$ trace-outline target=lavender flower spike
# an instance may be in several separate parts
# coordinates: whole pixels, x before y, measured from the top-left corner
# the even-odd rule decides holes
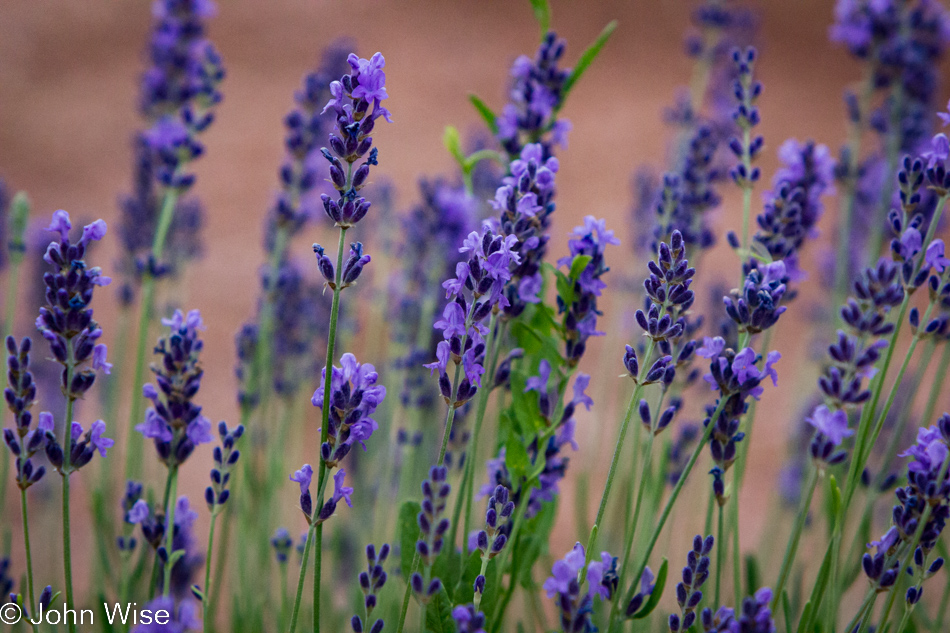
[[[599,560],[591,561],[587,567],[586,581],[589,589],[584,593],[578,579],[585,562],[585,549],[580,543],[576,543],[573,549],[561,560],[555,562],[552,568],[552,574],[544,583],[542,587],[549,598],[556,598],[562,630],[566,633],[585,633],[592,630],[591,614],[594,595],[598,596],[608,602],[617,590],[616,559],[606,552],[602,552]]]
[[[154,352],[161,357],[161,363],[152,365],[151,370],[155,376],[156,385],[146,384],[143,388],[143,396],[152,402],[152,407],[146,412],[145,421],[135,427],[145,437],[153,439],[160,460],[169,467],[175,467],[186,461],[197,445],[212,442],[210,421],[201,413],[202,409],[192,401],[199,389],[203,373],[199,358],[204,345],[198,334],[204,327],[199,310],[192,310],[186,316],[178,309],[171,319],[163,319],[162,324],[169,328],[168,334],[160,339]]]

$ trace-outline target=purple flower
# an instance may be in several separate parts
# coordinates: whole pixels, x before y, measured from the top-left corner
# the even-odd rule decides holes
[[[107,362],[107,346],[104,344],[99,344],[94,347],[93,354],[93,359],[92,363],[93,369],[101,369],[105,374],[109,375],[111,372],[112,364]]]
[[[106,428],[105,421],[98,420],[92,424],[90,431],[90,444],[94,449],[98,451],[101,457],[106,457],[106,450],[114,446],[114,440],[102,436]]]
[[[950,264],[950,260],[944,256],[944,242],[940,239],[934,239],[928,247],[925,254],[925,260],[926,266],[933,269],[938,273],[943,273],[946,267]]]
[[[559,594],[569,594],[571,581],[576,583],[579,572],[584,567],[585,557],[584,547],[578,542],[564,558],[555,562],[552,568],[552,575],[546,579],[542,586],[546,593],[548,598],[552,598]]]
[[[353,354],[347,353],[341,357],[341,367],[331,367],[331,392],[329,396],[330,410],[328,417],[329,428],[327,441],[321,447],[322,460],[333,469],[349,452],[356,441],[362,444],[365,451],[365,442],[378,427],[378,423],[371,417],[386,395],[386,388],[378,384],[378,375],[373,365],[365,363],[361,365]],[[327,372],[324,368],[320,385],[315,391],[311,400],[313,405],[320,408],[324,407],[324,383]]]
[[[343,485],[345,476],[345,472],[343,469],[339,469],[333,477],[334,479],[334,486],[333,501],[338,502],[342,499],[345,501],[348,507],[352,508],[351,496],[354,491],[353,487],[347,487]]]
[[[289,480],[299,484],[300,488],[300,494],[303,495],[308,492],[312,480],[313,470],[309,464],[304,464],[301,468],[297,470],[290,476]]]
[[[539,375],[530,377],[526,381],[525,392],[532,391],[536,391],[539,393],[547,393],[547,385],[551,371],[551,367],[547,360],[542,359],[539,364]]]
[[[709,359],[719,356],[725,347],[725,340],[721,337],[716,337],[712,338],[708,337],[704,337],[702,346],[696,349],[696,354],[701,357]]]
[[[848,419],[846,414],[843,410],[830,411],[826,405],[819,405],[812,414],[806,421],[827,438],[836,446],[841,444],[844,438],[854,435],[854,431],[848,428]]]
[[[582,404],[588,412],[593,404],[594,404],[592,398],[585,393],[590,381],[590,376],[586,374],[580,373],[575,380],[573,387],[573,396],[572,404]]]
[[[212,441],[210,421],[203,416],[201,407],[192,402],[199,389],[203,373],[200,363],[200,353],[204,346],[198,334],[204,327],[199,310],[193,310],[185,314],[177,309],[171,318],[162,320],[163,325],[169,328],[168,334],[160,339],[154,352],[161,357],[161,362],[152,365],[157,387],[147,385],[143,387],[143,396],[150,400],[153,406],[146,412],[144,423],[137,425],[136,430],[154,441],[160,460],[168,466],[179,465],[187,459],[198,445]]]
[[[147,503],[143,499],[138,499],[126,515],[125,521],[131,524],[139,524],[148,519],[150,515],[150,510]]]
[[[370,60],[358,58],[355,54],[351,54],[347,60],[357,75],[358,85],[352,90],[353,99],[363,99],[377,104],[388,97],[385,86],[385,74],[382,70],[385,66],[385,60],[382,54],[377,51]]]
[[[612,231],[606,229],[605,220],[598,220],[591,216],[586,216],[584,226],[575,228],[569,241],[570,256],[560,259],[557,265],[564,266],[570,271],[573,260],[579,256],[590,257],[590,261],[572,282],[572,301],[568,302],[562,297],[558,301],[559,312],[563,313],[563,323],[565,331],[566,349],[565,355],[570,365],[576,365],[586,350],[587,337],[602,335],[596,328],[597,317],[600,313],[597,306],[597,299],[606,285],[600,280],[601,276],[609,270],[605,263],[604,254],[607,245],[619,244]]]

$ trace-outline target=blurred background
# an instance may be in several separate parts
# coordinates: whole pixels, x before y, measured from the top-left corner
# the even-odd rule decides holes
[[[454,125],[464,133],[481,125],[466,96],[474,92],[496,109],[504,102],[510,64],[520,54],[534,55],[539,32],[528,3],[509,0],[450,1],[223,0],[208,33],[222,55],[227,72],[217,119],[204,138],[207,153],[195,165],[197,183],[192,191],[206,206],[202,258],[189,265],[176,293],[185,308],[200,308],[207,324],[201,404],[210,419],[237,422],[234,335],[254,309],[262,254],[261,226],[277,190],[277,169],[284,154],[282,121],[304,74],[316,66],[322,49],[341,36],[352,38],[361,57],[384,52],[393,124],[377,126],[380,165],[373,174],[393,184],[394,208],[401,212],[417,201],[419,177],[454,173],[454,163],[442,144],[443,126]],[[60,208],[85,221],[101,217],[115,227],[119,196],[131,188],[133,134],[138,127],[137,92],[151,16],[148,0],[88,0],[80,3],[45,0],[5,0],[0,7],[0,175],[12,190],[27,190],[38,223]],[[643,255],[631,253],[632,174],[643,164],[664,168],[670,138],[662,113],[689,80],[693,62],[683,51],[692,3],[672,0],[552,0],[553,26],[568,42],[568,67],[611,19],[620,23],[611,40],[572,94],[562,115],[573,122],[569,148],[560,152],[559,194],[553,229],[552,260],[566,252],[566,233],[587,214],[603,217],[624,243],[608,254],[608,286],[643,275]],[[754,214],[776,165],[775,152],[786,138],[812,139],[836,150],[845,137],[843,90],[859,80],[860,69],[846,51],[827,40],[834,5],[830,0],[748,2],[760,15],[758,76],[765,88],[759,103],[766,146],[761,163],[764,181],[755,194]],[[830,331],[815,332],[811,316],[817,311],[819,263],[833,233],[835,203],[829,197],[819,239],[807,249],[803,264],[812,277],[779,326],[772,345],[784,355],[779,370],[789,372],[781,389],[767,389],[751,449],[750,476],[743,492],[743,546],[752,547],[769,528],[762,523],[785,453],[791,426],[800,422],[799,408],[812,391],[818,367],[810,363],[810,341],[828,342]],[[592,341],[583,369],[595,374],[594,396],[607,394],[607,401],[579,419],[577,467],[604,464],[594,475],[592,491],[600,491],[618,417],[612,402],[625,399],[629,383],[617,378],[633,307],[616,291],[605,307],[609,336]],[[738,260],[723,242],[703,262],[695,288],[703,305],[716,282],[735,283]],[[739,190],[724,184],[725,200],[713,217],[716,235],[740,226]],[[206,452],[188,462],[182,491],[200,499],[210,459]],[[95,310],[109,340],[117,306],[117,285],[96,294]],[[320,216],[293,247],[304,261],[310,261],[310,243],[323,238],[328,221]],[[120,254],[115,235],[97,247],[94,260],[109,273]],[[577,537],[571,520],[561,520],[553,549],[565,552]],[[33,335],[34,305],[19,314],[15,334]],[[565,481],[562,516],[574,505],[571,473]],[[360,342],[361,358],[373,359],[371,333]],[[386,269],[373,270],[376,284],[385,284]],[[287,505],[295,504],[294,486],[287,484]],[[20,302],[36,293],[24,283]],[[390,231],[393,227],[376,223],[375,231]]]

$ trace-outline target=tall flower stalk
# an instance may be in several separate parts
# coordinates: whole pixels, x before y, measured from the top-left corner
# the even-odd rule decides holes
[[[35,325],[48,343],[53,357],[63,368],[60,386],[66,399],[66,408],[63,423],[63,436],[60,441],[53,433],[52,417],[47,415],[40,425],[46,437],[45,452],[50,463],[62,476],[63,550],[66,606],[71,609],[74,605],[72,569],[70,514],[70,475],[89,463],[97,450],[103,458],[113,441],[103,436],[105,425],[100,419],[85,434],[81,425],[73,420],[74,405],[94,384],[98,369],[108,373],[112,367],[106,360],[106,345],[95,342],[103,335],[89,307],[96,287],[108,285],[112,280],[102,275],[99,267],[88,267],[83,257],[90,242],[101,240],[106,234],[107,226],[102,219],[85,226],[80,239],[73,244],[68,235],[72,227],[68,213],[57,210],[48,231],[58,234],[58,239],[51,242],[43,258],[52,270],[44,275],[46,305],[41,308]],[[73,620],[69,625],[70,632],[74,633],[76,624]]]

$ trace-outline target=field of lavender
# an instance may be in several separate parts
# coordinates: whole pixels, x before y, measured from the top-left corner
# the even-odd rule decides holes
[[[217,47],[217,23],[248,8],[211,0],[152,0],[133,14],[149,30],[137,82],[137,121],[117,210],[72,210],[66,170],[51,209],[10,177],[0,183],[0,260],[5,409],[0,474],[0,629],[15,631],[483,633],[521,632],[936,633],[950,630],[947,522],[950,510],[950,402],[944,385],[950,362],[950,257],[941,238],[950,186],[945,52],[950,44],[950,10],[938,0],[837,0],[813,19],[851,78],[835,87],[837,109],[790,137],[770,135],[769,116],[794,118],[826,97],[804,94],[793,59],[770,56],[776,7],[737,0],[696,0],[678,14],[654,6],[655,31],[681,31],[682,88],[664,96],[662,113],[618,110],[632,80],[607,62],[625,27],[605,1],[586,40],[567,42],[560,27],[577,7],[547,0],[451,7],[456,18],[524,25],[506,33],[520,53],[498,66],[488,45],[474,64],[498,86],[484,95],[457,71],[443,88],[466,108],[447,111],[403,72],[417,54],[385,54],[337,2],[315,8],[353,28],[307,46],[320,60],[287,95],[229,91],[229,58]],[[223,127],[247,124],[224,114],[232,99],[288,103],[274,192],[249,231],[238,199],[210,204],[203,192],[209,158],[234,150],[214,135]],[[31,84],[26,24],[43,22],[34,5],[9,5],[1,77]],[[397,132],[402,120],[423,121],[441,137],[442,171],[408,168],[394,143],[421,142]],[[42,81],[20,97],[0,93],[44,145]],[[624,144],[637,129],[660,130],[666,150],[634,165]],[[220,303],[253,306],[231,332],[211,317]],[[774,116],[766,106],[770,78],[795,90]],[[115,130],[85,127],[77,110],[71,125],[81,143]],[[227,236],[206,274],[208,226]],[[64,151],[70,161],[112,166],[110,155]],[[52,73],[49,90],[72,95],[74,77]],[[24,174],[14,155],[0,150],[0,173]],[[393,24],[414,35],[429,30],[394,15]],[[414,93],[416,113],[400,111],[399,93]],[[823,140],[826,119],[840,121],[840,133]],[[672,53],[651,44],[657,70]],[[238,159],[228,186],[243,192]],[[423,3],[427,19],[439,20],[439,3]],[[429,67],[461,63],[451,50]],[[631,184],[611,181],[618,164]]]

